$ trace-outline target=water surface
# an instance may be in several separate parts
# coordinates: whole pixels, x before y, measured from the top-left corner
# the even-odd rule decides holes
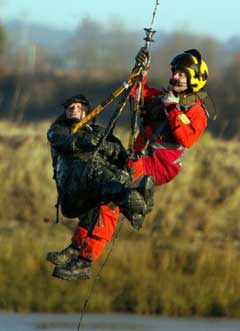
[[[91,331],[95,330],[100,331],[110,330],[115,331],[130,331],[134,330],[145,331],[240,331],[240,320],[216,319],[196,319],[174,318],[168,318],[157,316],[142,316],[126,314],[86,314],[83,318],[80,330]],[[80,314],[28,314],[6,313],[0,313],[0,331],[77,331],[78,324],[80,320]]]

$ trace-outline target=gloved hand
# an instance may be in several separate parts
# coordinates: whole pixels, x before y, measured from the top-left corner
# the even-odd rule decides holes
[[[88,149],[95,148],[99,144],[102,139],[104,135],[104,133],[102,132],[90,132],[92,133],[86,132],[79,132],[75,137],[75,141],[76,145],[78,148],[87,150]]]
[[[114,164],[118,166],[118,168],[123,169],[125,166],[126,165],[128,156],[124,147],[115,142],[105,141],[104,142],[101,146],[100,150],[98,151],[112,164]]]
[[[103,144],[102,144],[99,152],[103,155],[104,155],[108,158],[112,156],[113,155],[115,151],[115,147],[114,143],[106,141],[105,140]]]
[[[166,106],[170,104],[178,104],[179,102],[179,96],[176,96],[173,92],[172,90],[168,90],[161,99],[162,103]]]
[[[98,146],[98,145],[103,138],[104,136],[104,132],[95,132],[91,134],[90,140],[90,144],[95,147]]]
[[[141,66],[145,68],[148,66],[149,66],[150,62],[150,55],[148,50],[144,47],[142,47],[138,53],[135,58],[137,66]]]

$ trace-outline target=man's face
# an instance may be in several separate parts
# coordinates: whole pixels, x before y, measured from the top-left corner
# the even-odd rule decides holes
[[[86,106],[83,104],[79,102],[73,102],[75,103],[71,103],[66,110],[66,117],[69,119],[73,119],[82,120],[86,115]]]
[[[174,70],[172,75],[172,79],[173,79],[175,83],[173,84],[173,88],[172,88],[174,92],[179,93],[183,92],[183,91],[187,90],[187,77],[185,73],[185,72],[178,70]]]

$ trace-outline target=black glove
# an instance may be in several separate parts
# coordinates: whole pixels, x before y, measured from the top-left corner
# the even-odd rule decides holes
[[[77,134],[75,138],[76,144],[78,148],[83,149],[91,149],[97,147],[100,142],[103,138],[104,134],[103,132],[90,132],[92,133],[86,132],[81,132],[81,134]]]
[[[125,150],[122,146],[118,144],[113,142],[105,141],[101,146],[100,150],[99,151],[109,162],[116,165],[120,168],[122,169],[125,167],[127,159],[127,154]]]
[[[95,147],[99,145],[100,141],[102,141],[102,140],[104,136],[104,132],[95,132],[91,134],[90,140],[90,144]]]
[[[138,53],[135,58],[136,62],[137,65],[145,67],[149,64],[150,56],[149,51],[144,47],[142,47]]]
[[[101,146],[100,151],[101,154],[106,156],[108,158],[112,156],[115,152],[115,144],[111,142],[105,141],[104,142]]]

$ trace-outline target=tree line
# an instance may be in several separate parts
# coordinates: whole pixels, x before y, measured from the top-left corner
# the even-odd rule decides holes
[[[85,18],[62,46],[61,52],[54,52],[33,42],[28,43],[23,47],[15,47],[14,41],[9,39],[3,25],[0,30],[0,92],[1,118],[22,121],[34,121],[46,119],[57,115],[62,101],[71,94],[81,92],[87,94],[93,101],[94,106],[100,102],[129,75],[134,64],[135,55],[144,42],[144,31],[129,31],[120,21],[116,21],[109,26],[105,26],[89,18]],[[218,115],[217,121],[210,121],[209,129],[214,135],[229,138],[239,135],[239,125],[240,119],[238,113],[240,74],[240,52],[209,36],[201,36],[183,31],[171,33],[160,32],[156,33],[151,50],[152,59],[151,64],[151,70],[149,74],[149,83],[157,87],[168,84],[170,72],[168,64],[173,56],[187,49],[196,48],[200,50],[209,67],[209,76],[208,89],[210,96],[207,106],[213,118],[216,108]],[[102,118],[103,121],[110,116],[105,113]]]

